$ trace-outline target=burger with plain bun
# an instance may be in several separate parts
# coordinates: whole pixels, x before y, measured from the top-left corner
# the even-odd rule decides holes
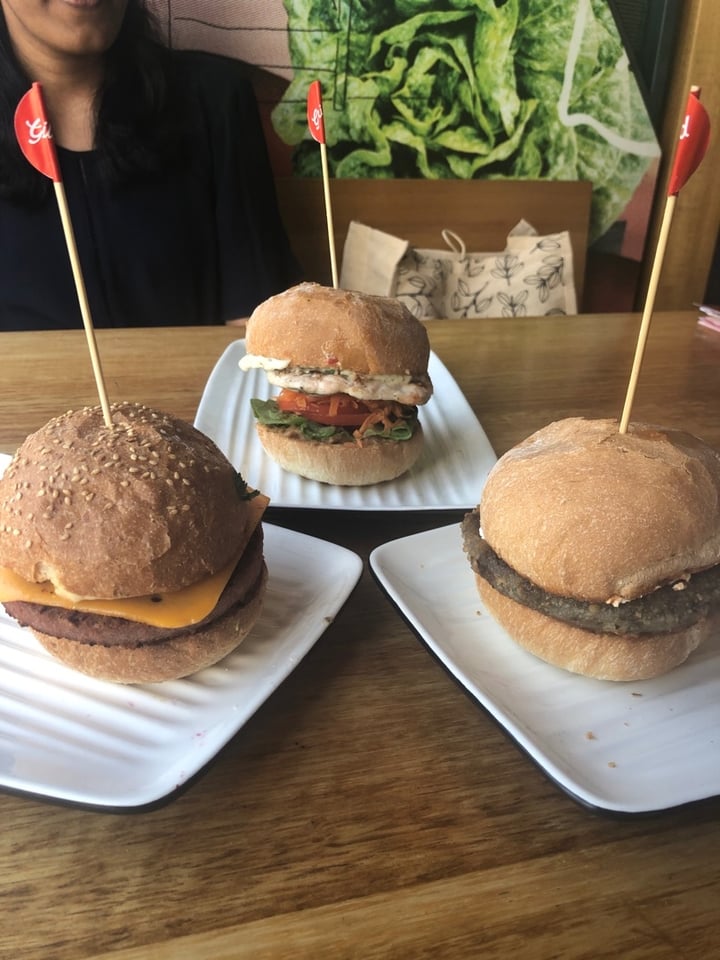
[[[0,599],[9,615],[31,630],[48,651],[67,665],[92,676],[119,682],[154,682],[186,676],[221,659],[243,640],[259,616],[267,579],[261,518],[268,499],[253,494],[213,442],[186,422],[141,405],[122,403],[110,407],[112,426],[106,426],[100,407],[84,408],[53,419],[23,442],[0,480]]]
[[[573,418],[549,424],[503,455],[490,473],[478,507],[462,521],[464,545],[485,607],[518,643],[543,660],[576,673],[609,680],[638,680],[660,675],[680,665],[720,624],[720,453],[688,433],[635,422],[621,435],[616,421]]]
[[[268,455],[285,470],[316,480],[336,485],[369,485],[401,476],[418,460],[423,448],[423,434],[416,408],[429,400],[433,389],[428,375],[429,345],[426,329],[398,300],[321,286],[313,283],[302,283],[261,303],[247,321],[246,354],[240,361],[240,369],[262,368],[271,384],[282,389],[272,400],[251,400],[259,439]]]

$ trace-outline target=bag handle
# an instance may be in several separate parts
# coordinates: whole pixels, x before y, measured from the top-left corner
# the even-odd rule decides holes
[[[441,233],[443,239],[451,251],[464,257],[466,253],[466,246],[462,238],[456,233],[448,228],[444,228]]]

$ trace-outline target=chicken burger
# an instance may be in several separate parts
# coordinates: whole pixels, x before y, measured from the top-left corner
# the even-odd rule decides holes
[[[249,318],[246,335],[246,354],[240,361],[241,369],[263,368],[270,383],[282,389],[271,400],[251,400],[259,438],[267,454],[286,470],[310,479],[338,485],[367,485],[399,477],[415,463],[423,450],[423,435],[416,408],[429,400],[433,389],[428,375],[429,343],[425,328],[399,300],[325,287],[312,283],[302,283],[261,303]]]

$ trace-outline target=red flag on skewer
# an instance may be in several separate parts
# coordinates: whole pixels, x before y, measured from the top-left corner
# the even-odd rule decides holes
[[[708,115],[699,98],[700,92],[699,88],[693,88],[689,93],[685,116],[681,129],[668,187],[668,197],[677,194],[700,164],[708,147],[710,135],[710,124]]]
[[[320,152],[328,238],[333,286],[338,288],[338,276],[331,202],[329,186],[329,172],[323,110],[321,85],[319,80],[315,80],[309,86],[307,96],[307,122],[310,133],[314,140],[320,144]]]
[[[326,144],[323,111],[321,85],[319,80],[312,82],[308,90],[307,99],[307,120],[309,129],[312,137],[318,142],[322,144]]]
[[[709,118],[699,99],[701,88],[694,86],[690,89],[686,110],[672,167],[664,210],[651,271],[625,402],[619,425],[619,433],[625,433],[629,425],[631,410],[648,336],[660,274],[674,211],[680,190],[700,164],[708,147],[710,132]]]
[[[21,150],[28,162],[41,173],[52,180],[78,298],[89,351],[105,423],[109,428],[113,425],[106,391],[100,358],[97,349],[92,319],[63,183],[51,127],[46,110],[41,85],[35,81],[18,103],[14,117],[14,131]]]
[[[47,117],[41,85],[36,81],[18,103],[14,117],[14,127],[19,146],[27,160],[40,172],[57,183],[62,181],[50,123]]]

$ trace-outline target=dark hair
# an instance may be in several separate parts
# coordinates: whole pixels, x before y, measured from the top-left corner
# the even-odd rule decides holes
[[[178,153],[175,147],[179,132],[179,119],[174,108],[172,60],[153,16],[141,0],[129,0],[119,36],[106,54],[106,75],[98,97],[95,148],[102,160],[104,173],[113,181],[126,182],[136,177],[157,175]],[[31,84],[14,53],[3,12],[0,7],[0,197],[34,205],[45,199],[52,188],[49,180],[37,171],[25,160],[16,141],[13,123],[17,104]]]

